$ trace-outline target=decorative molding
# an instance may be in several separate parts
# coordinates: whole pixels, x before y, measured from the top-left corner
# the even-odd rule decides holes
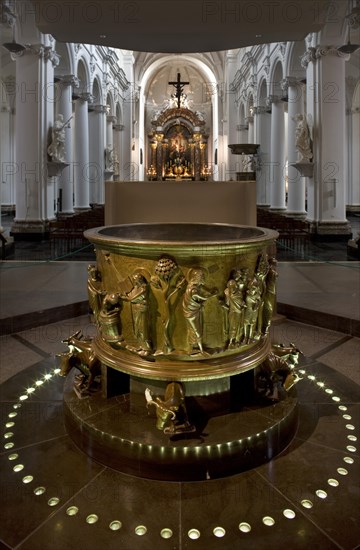
[[[270,72],[270,57],[268,56],[266,56],[263,63],[263,67],[266,75],[268,76]]]
[[[313,47],[309,47],[305,52],[302,57],[301,60],[301,66],[306,69],[309,63],[311,62],[315,62],[316,58],[315,54],[316,50],[317,49]]]
[[[124,91],[128,89],[130,85],[130,82],[127,80],[126,75],[122,68],[118,68],[117,72],[115,77],[121,88]]]
[[[313,39],[313,33],[309,33],[305,38],[305,43],[307,48],[310,49]]]
[[[3,79],[4,84],[6,91],[8,95],[15,95],[15,94],[17,90],[16,81],[16,77],[13,75],[9,75]]]
[[[80,82],[78,78],[71,74],[67,75],[60,75],[56,77],[63,85],[70,85],[74,87],[74,88],[78,88],[80,84]]]
[[[114,130],[117,131],[123,131],[125,129],[125,125],[121,124],[114,124],[113,127]]]
[[[280,42],[282,43],[279,43],[280,54],[281,53],[283,60],[285,55],[286,49],[286,47],[287,43],[285,42]]]
[[[114,124],[117,120],[116,116],[112,115],[108,115],[106,116],[106,120],[109,124],[110,123]]]
[[[82,101],[91,103],[93,100],[94,96],[89,92],[86,92],[79,94],[78,100],[79,98]]]
[[[248,128],[248,124],[238,124],[236,128],[239,131],[246,131],[250,128]]]
[[[315,58],[318,59],[325,56],[331,56],[343,58],[345,60],[346,60],[350,59],[350,55],[345,53],[340,52],[335,46],[317,46],[315,50]]]
[[[281,89],[285,92],[287,92],[288,88],[291,87],[295,87],[299,86],[299,81],[296,77],[286,76],[280,83]]]
[[[81,43],[74,43],[74,50],[76,55],[78,55],[78,53],[82,45]]]
[[[240,86],[242,82],[243,78],[241,70],[239,68],[235,74],[234,78],[230,85],[231,92],[232,91],[236,91]]]
[[[92,105],[92,109],[95,113],[102,114],[107,114],[108,110],[107,105],[98,104],[96,105]]]
[[[91,54],[90,59],[90,71],[91,75],[93,75],[96,69],[96,64],[95,59],[96,59],[94,54]]]
[[[11,11],[10,7],[3,2],[1,2],[0,5],[0,23],[8,27],[12,27],[15,25],[16,19],[16,14],[12,11]]]
[[[350,28],[354,30],[359,28],[360,24],[360,5],[359,7],[355,7],[350,14],[346,17],[348,20],[348,24]]]
[[[47,61],[51,61],[52,65],[55,67],[59,65],[61,56],[54,50],[53,50],[51,46],[49,47],[45,47],[44,55],[44,59]]]
[[[266,114],[268,111],[266,106],[256,106],[252,108],[255,116],[256,115]]]
[[[253,123],[254,121],[254,116],[247,116],[249,117],[245,117],[245,120],[247,124]]]
[[[281,96],[275,95],[269,95],[267,99],[266,97],[266,103],[267,105],[271,105],[275,103],[279,103],[281,100]]]

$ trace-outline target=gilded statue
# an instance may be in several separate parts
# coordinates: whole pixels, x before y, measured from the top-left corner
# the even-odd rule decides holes
[[[151,390],[146,388],[145,393],[146,403],[148,408],[152,405],[156,407],[156,414],[157,418],[156,425],[157,429],[162,430],[164,433],[172,435],[183,433],[195,432],[194,426],[189,422],[185,402],[185,394],[182,384],[178,382],[172,382],[167,385],[165,392],[164,399],[157,397],[153,399]]]
[[[87,269],[88,273],[88,280],[87,285],[88,293],[89,309],[95,320],[96,324],[98,323],[98,317],[100,312],[103,299],[106,293],[102,288],[101,273],[94,264],[90,264]]]
[[[81,330],[66,338],[61,341],[68,346],[69,351],[57,354],[60,359],[60,376],[66,376],[74,366],[81,372],[75,378],[74,390],[80,398],[88,396],[90,392],[99,389],[99,385],[95,380],[101,373],[101,363],[94,350],[92,344],[92,339],[84,339]]]
[[[262,326],[264,334],[268,334],[270,327],[273,314],[276,302],[276,282],[278,275],[276,270],[277,264],[277,260],[274,258],[269,258],[269,269],[266,278],[266,288],[265,293],[263,299],[264,304],[263,307],[263,313]]]
[[[133,287],[129,292],[121,295],[121,298],[125,301],[130,302],[131,306],[134,334],[137,341],[137,348],[132,350],[131,346],[127,346],[131,351],[135,351],[141,355],[149,355],[152,349],[149,330],[149,292],[148,283],[145,277],[140,273],[136,273],[132,275]]]
[[[107,293],[104,298],[98,317],[99,327],[102,338],[109,343],[115,343],[122,342],[124,339],[122,335],[121,322],[120,315],[122,307],[121,299],[119,293]]]
[[[259,288],[260,294],[262,298],[259,308],[257,322],[257,332],[261,333],[263,325],[263,314],[264,302],[263,298],[266,292],[266,279],[270,268],[267,255],[261,255],[259,259],[257,268],[255,272],[255,277],[259,284]]]
[[[186,285],[186,279],[176,263],[172,258],[166,257],[162,257],[157,263],[155,269],[155,274],[150,281],[153,292],[157,300],[159,316],[162,330],[158,336],[157,347],[157,353],[170,353],[174,348],[172,339],[174,327],[174,318],[175,310],[182,292]]]
[[[244,311],[246,307],[243,290],[238,285],[235,279],[230,279],[224,292],[225,296],[225,303],[228,309],[228,348],[231,349],[238,347],[242,341],[244,333]]]
[[[208,299],[218,294],[218,290],[214,288],[211,289],[205,286],[205,270],[201,268],[196,268],[191,270],[190,269],[188,284],[184,295],[182,304],[184,317],[187,323],[188,331],[188,343],[190,344],[193,353],[199,352],[204,353],[203,344],[203,306]]]
[[[299,355],[303,353],[293,344],[286,346],[282,344],[273,344],[271,350],[266,358],[260,366],[256,370],[256,387],[259,394],[269,400],[274,401],[280,400],[291,387],[301,379],[293,370],[298,363]]]
[[[258,335],[257,328],[257,324],[258,314],[261,303],[261,288],[258,281],[255,276],[254,278],[250,283],[247,289],[245,300],[246,306],[244,314],[244,343],[248,344],[254,341]]]

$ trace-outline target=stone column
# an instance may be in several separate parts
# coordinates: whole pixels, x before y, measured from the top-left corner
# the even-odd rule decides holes
[[[58,179],[58,188],[61,189],[61,212],[65,214],[71,214],[74,212],[73,205],[73,188],[74,184],[73,171],[73,146],[74,124],[74,116],[69,125],[65,127],[65,161],[70,165],[64,168]],[[73,107],[72,96],[73,86],[78,87],[79,83],[78,79],[73,75],[67,75],[59,78],[57,85],[57,101],[56,110],[58,114],[62,114],[65,122],[73,115]]]
[[[297,124],[292,118],[297,114],[304,114],[304,86],[294,77],[288,77],[282,81],[282,87],[284,91],[287,91],[288,101],[287,145],[288,169],[288,202],[287,207],[289,215],[302,217],[306,215],[305,204],[305,182],[306,178],[300,175],[299,171],[295,167],[291,165],[297,161],[298,157],[298,153],[295,146],[296,139],[295,135]]]
[[[102,105],[91,105],[89,115],[89,169],[90,203],[95,204],[104,204],[104,182],[105,160],[105,118],[107,110],[106,105]]]
[[[263,106],[256,106],[254,109],[254,114],[256,118],[256,141],[260,146],[256,155],[257,165],[257,174],[256,178],[257,192],[257,204],[260,206],[270,207],[270,180],[269,176],[270,170],[270,140],[271,118],[268,107]]]
[[[270,180],[270,192],[271,208],[275,210],[286,210],[285,174],[284,143],[284,105],[279,96],[270,96],[269,100],[272,105],[271,122],[271,145],[269,174]]]
[[[308,219],[311,223],[312,231],[320,237],[336,236],[348,238],[351,229],[346,219],[346,202],[345,198],[346,184],[346,146],[344,137],[346,136],[345,111],[345,62],[350,56],[339,52],[336,47],[320,45],[308,49],[302,60],[303,66],[307,68],[307,113],[313,122],[312,134],[313,144],[314,176],[309,180],[308,193]]]
[[[248,143],[254,143],[254,116],[252,115],[245,118],[245,121],[248,126]]]
[[[47,167],[47,148],[51,127],[53,123],[54,83],[54,66],[58,61],[58,57],[51,47],[40,44],[28,45],[22,56],[18,57],[16,61],[16,116],[15,125],[16,147],[15,155],[16,165],[16,185],[15,189],[16,215],[12,229],[12,234],[16,238],[23,234],[34,234],[43,235],[48,229],[48,221],[55,217],[55,199],[53,177],[48,178]]]
[[[75,120],[75,128],[74,137],[75,141],[74,156],[74,208],[80,210],[89,208],[89,182],[90,178],[89,169],[89,136],[88,103],[91,99],[91,93],[82,93],[75,102],[75,110],[74,114]]]

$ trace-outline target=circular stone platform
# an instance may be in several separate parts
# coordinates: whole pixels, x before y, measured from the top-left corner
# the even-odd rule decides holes
[[[147,410],[144,394],[134,392],[106,399],[99,392],[80,400],[72,390],[75,372],[69,375],[65,383],[64,400],[64,415],[67,431],[76,444],[92,458],[105,465],[125,473],[147,478],[172,481],[202,480],[222,477],[250,469],[270,460],[287,446],[295,435],[298,423],[297,396],[294,388],[288,393],[287,398],[276,403],[259,403],[236,410],[231,403],[230,391],[207,396],[193,396],[185,398],[189,418],[197,430],[192,433],[170,436],[155,428],[156,418],[153,409]]]

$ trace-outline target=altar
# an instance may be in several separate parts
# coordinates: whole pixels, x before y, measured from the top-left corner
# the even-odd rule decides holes
[[[106,181],[105,186],[105,225],[137,223],[182,222],[221,223],[256,226],[256,181],[190,181],[177,179],[166,181]]]

